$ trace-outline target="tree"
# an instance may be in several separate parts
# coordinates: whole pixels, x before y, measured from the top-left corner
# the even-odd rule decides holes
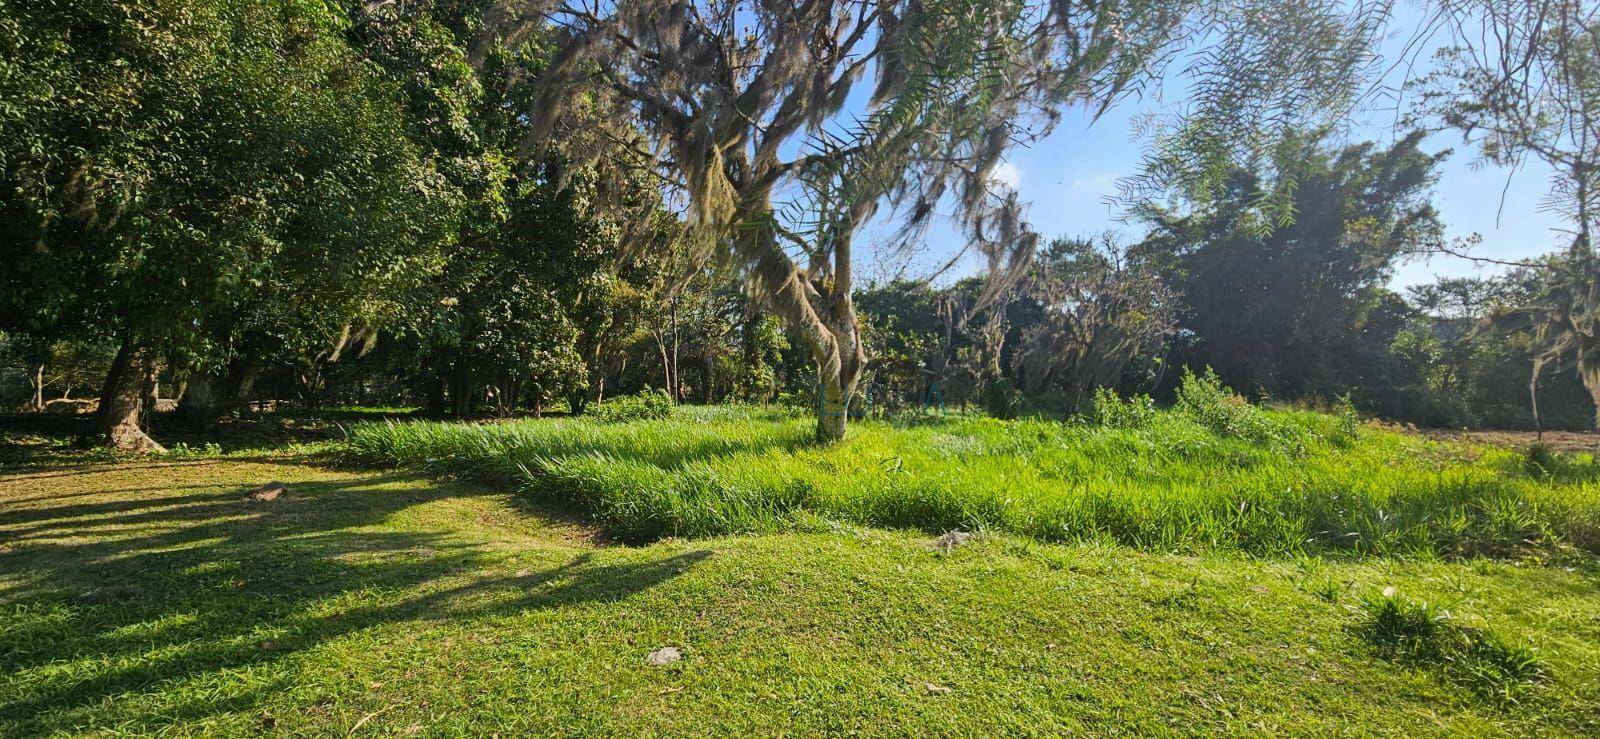
[[[1428,198],[1440,156],[1420,151],[1421,136],[1414,133],[1383,150],[1369,143],[1330,150],[1313,139],[1299,141],[1293,221],[1283,225],[1262,223],[1253,205],[1266,195],[1259,174],[1244,166],[1235,167],[1228,186],[1211,200],[1194,202],[1189,213],[1150,208],[1142,211],[1154,230],[1142,249],[1153,255],[1172,255],[1168,279],[1182,294],[1179,329],[1185,339],[1174,359],[1197,370],[1211,366],[1230,387],[1259,390],[1286,397],[1334,396],[1367,383],[1375,352],[1386,352],[1386,341],[1362,341],[1362,329],[1382,300],[1395,260],[1436,247],[1443,231]]]
[[[1022,388],[1032,392],[1054,387],[1065,391],[1074,407],[1080,406],[1099,387],[1117,385],[1132,362],[1143,360],[1154,366],[1176,327],[1177,297],[1161,279],[1160,264],[1108,240],[1056,240],[1043,250],[1020,285],[1018,299],[1038,318],[1023,327],[1013,363]]]
[[[103,386],[99,427],[115,447],[132,450],[160,449],[140,428],[147,386],[157,363],[167,356],[201,368],[217,357],[211,325],[231,313],[262,305],[294,327],[294,306],[321,325],[359,321],[370,297],[401,291],[432,269],[454,212],[452,190],[408,137],[393,83],[355,54],[345,40],[346,19],[323,4],[280,0],[212,2],[47,0],[0,6],[0,43],[5,44],[0,86],[8,102],[0,122],[4,221],[0,255],[8,265],[2,318],[9,329],[51,332],[69,316],[109,327],[121,344]]]
[[[1525,329],[1530,333],[1529,351],[1533,359],[1528,388],[1536,428],[1542,431],[1539,387],[1546,367],[1561,367],[1568,362],[1590,395],[1596,425],[1600,425],[1600,328],[1600,259],[1587,241],[1579,240],[1565,253],[1546,257],[1532,270],[1536,287],[1527,301],[1499,312],[1488,318],[1486,325],[1499,331]]]
[[[898,280],[861,290],[858,302],[863,319],[866,347],[874,358],[871,377],[877,399],[886,409],[895,410],[904,405],[925,402],[934,383],[948,382],[950,367],[956,351],[968,343],[965,334],[956,330],[952,308],[961,296],[953,295],[961,286],[940,290],[920,282]]]
[[[59,393],[58,399],[70,400],[74,389],[93,388],[105,374],[112,350],[89,334],[47,343],[37,338],[25,335],[13,337],[0,333],[0,365],[20,368],[29,386],[29,396],[22,408],[35,412],[44,410],[51,391]]]
[[[1205,101],[1166,142],[1188,155],[1162,158],[1162,167],[1204,181],[1221,156],[1263,146],[1284,120],[1337,112],[1348,98],[1382,15],[1332,2],[1129,0],[1125,2],[1033,4],[1020,0],[938,0],[920,3],[744,0],[696,3],[656,0],[608,4],[574,2],[502,3],[487,18],[484,46],[538,32],[548,20],[560,29],[542,93],[530,108],[536,139],[562,118],[574,87],[602,85],[626,102],[656,148],[635,150],[633,158],[681,195],[701,244],[726,254],[808,349],[819,371],[818,439],[839,439],[866,359],[853,303],[855,241],[859,230],[887,206],[884,218],[899,222],[903,245],[914,249],[919,229],[942,204],[950,204],[975,249],[987,256],[992,280],[985,303],[1015,280],[1038,240],[1022,222],[1019,201],[990,177],[1011,145],[1044,132],[1068,104],[1103,110],[1154,77],[1182,50],[1205,47],[1190,58]]]
[[[1410,396],[1395,415],[1428,425],[1450,427],[1536,428],[1540,425],[1572,429],[1589,428],[1594,422],[1588,407],[1588,394],[1578,377],[1556,363],[1546,363],[1539,378],[1541,415],[1536,424],[1527,393],[1534,362],[1532,328],[1527,320],[1507,319],[1515,308],[1533,303],[1541,290],[1545,268],[1516,268],[1497,276],[1447,279],[1411,289],[1408,301],[1417,308],[1412,323],[1397,336],[1392,349],[1415,374],[1416,392],[1401,390]]]
[[[1538,424],[1538,384],[1544,367],[1572,356],[1572,365],[1589,391],[1600,421],[1600,262],[1594,252],[1593,235],[1600,217],[1600,9],[1582,0],[1530,0],[1507,7],[1487,0],[1460,0],[1449,4],[1454,20],[1461,17],[1487,17],[1496,42],[1493,49],[1472,43],[1457,30],[1457,42],[1440,51],[1437,71],[1416,83],[1423,93],[1421,116],[1462,133],[1489,163],[1516,167],[1530,157],[1540,159],[1555,172],[1546,208],[1566,218],[1572,225],[1572,240],[1564,255],[1519,265],[1541,270],[1540,287],[1529,303],[1503,313],[1493,323],[1504,328],[1529,327],[1532,337],[1531,351],[1534,361],[1528,389]]]
[[[549,61],[544,33],[499,39],[473,50],[475,65],[465,65],[473,30],[483,25],[482,3],[424,2],[401,4],[352,3],[357,41],[371,59],[406,83],[406,97],[412,120],[428,123],[425,138],[447,163],[468,200],[454,249],[440,275],[410,297],[406,331],[421,338],[430,411],[442,412],[447,388],[457,415],[469,414],[480,397],[489,399],[496,412],[509,413],[527,399],[537,408],[562,395],[581,413],[590,392],[603,392],[604,368],[635,331],[643,301],[638,286],[638,253],[671,249],[671,219],[643,218],[631,223],[623,215],[660,210],[661,196],[654,183],[627,172],[609,173],[606,160],[576,161],[562,151],[612,147],[612,138],[627,138],[634,129],[607,110],[603,90],[572,89],[566,116],[547,139],[530,145],[528,109],[538,89],[532,84]]]

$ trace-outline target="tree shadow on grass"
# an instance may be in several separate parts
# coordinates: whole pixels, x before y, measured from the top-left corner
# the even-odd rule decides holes
[[[227,682],[233,674],[259,667],[244,694],[220,700],[167,701],[157,715],[136,717],[151,727],[252,709],[282,687],[276,664],[315,646],[364,629],[399,622],[469,619],[628,597],[673,578],[709,555],[705,551],[596,557],[595,550],[569,547],[536,548],[542,563],[532,570],[504,571],[505,550],[457,530],[398,530],[382,525],[403,509],[435,501],[491,494],[487,490],[455,484],[422,483],[413,475],[395,473],[291,484],[289,493],[271,502],[248,500],[248,485],[216,492],[217,485],[128,489],[99,500],[34,501],[32,506],[0,512],[0,609],[10,611],[8,624],[0,625],[0,734],[75,733],[120,697],[151,693],[206,677]]]

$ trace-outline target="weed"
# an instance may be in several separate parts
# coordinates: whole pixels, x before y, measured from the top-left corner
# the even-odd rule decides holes
[[[169,448],[162,456],[163,458],[180,460],[206,458],[220,456],[222,452],[220,445],[211,441],[195,447],[181,442]]]
[[[1136,395],[1124,400],[1110,387],[1100,387],[1095,390],[1091,408],[1091,419],[1099,425],[1106,428],[1129,429],[1140,429],[1149,427],[1154,424],[1159,412],[1153,399],[1147,395]]]
[[[1549,678],[1549,666],[1529,645],[1511,642],[1489,630],[1458,624],[1448,610],[1438,605],[1405,597],[1391,587],[1378,596],[1365,599],[1359,630],[1384,656],[1434,670],[1445,677],[1497,698],[1514,701],[1529,687]]]
[[[613,398],[597,405],[587,412],[596,421],[612,423],[667,419],[672,413],[675,404],[665,391],[658,389],[650,389],[635,395]]]
[[[1528,474],[1535,477],[1547,477],[1561,465],[1557,454],[1551,446],[1542,442],[1536,442],[1527,446],[1523,454],[1523,467]]]
[[[1198,423],[1221,436],[1240,439],[1298,454],[1305,452],[1308,442],[1306,429],[1282,422],[1227,389],[1213,371],[1207,369],[1203,375],[1187,369],[1178,390],[1177,408]]]

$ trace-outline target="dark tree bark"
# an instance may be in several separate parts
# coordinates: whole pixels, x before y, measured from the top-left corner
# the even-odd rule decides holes
[[[218,386],[221,378],[211,373],[194,373],[187,381],[177,409],[177,414],[180,420],[190,427],[203,430],[211,428],[220,415],[218,408]]]
[[[464,359],[457,358],[450,380],[449,394],[453,413],[457,418],[466,418],[471,412],[474,379],[473,374]]]
[[[41,363],[35,366],[33,371],[30,375],[30,382],[32,386],[32,397],[29,409],[34,412],[42,412],[44,408],[44,399],[43,395],[45,380],[44,381],[45,365]]]
[[[446,382],[439,374],[435,373],[428,378],[426,390],[425,409],[426,414],[432,417],[438,417],[444,415],[445,409],[445,392]]]
[[[254,383],[260,374],[262,362],[256,357],[242,357],[232,360],[222,372],[214,371],[194,374],[188,380],[177,409],[178,416],[185,424],[204,431],[213,428],[220,419],[239,410],[250,400]]]
[[[681,384],[681,377],[679,371],[679,350],[680,346],[678,324],[678,299],[674,298],[671,305],[670,319],[671,325],[671,386],[670,390],[674,404],[679,404],[683,403]]]
[[[155,364],[155,354],[129,337],[124,339],[105,382],[98,411],[98,430],[115,450],[139,453],[164,452],[165,448],[149,437],[141,427],[150,378]]]
[[[231,362],[223,379],[221,389],[221,401],[226,405],[222,409],[224,415],[241,409],[252,399],[254,384],[261,374],[263,363],[258,354],[239,358]]]

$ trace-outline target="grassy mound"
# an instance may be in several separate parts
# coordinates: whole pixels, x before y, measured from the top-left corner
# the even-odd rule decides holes
[[[1531,567],[1516,563],[1147,554],[1109,546],[1048,544],[1005,534],[982,535],[944,551],[916,532],[844,527],[839,531],[664,541],[641,547],[599,546],[589,528],[505,489],[427,479],[412,473],[333,470],[289,461],[211,460],[80,466],[0,478],[0,737],[89,736],[932,736],[1600,736],[1600,572],[1592,567]],[[246,494],[270,479],[288,485],[283,496],[264,502]],[[654,667],[648,655],[668,645],[681,651],[679,662]],[[1392,587],[1395,612],[1368,606]]]
[[[366,423],[350,428],[344,447],[350,459],[366,464],[415,468],[478,479],[520,482],[527,492],[574,504],[619,538],[631,540],[826,527],[832,522],[926,529],[997,529],[1049,541],[1101,541],[1172,551],[1238,549],[1262,553],[1344,550],[1362,553],[1433,553],[1453,556],[1510,554],[1533,546],[1569,545],[1600,552],[1600,467],[1592,458],[1530,461],[1516,452],[1488,450],[1480,454],[1358,425],[1347,415],[1264,409],[1246,404],[1205,378],[1192,378],[1172,410],[1103,396],[1092,419],[1069,424],[965,417],[856,424],[845,442],[825,447],[811,444],[811,419],[783,411],[730,407],[683,409],[669,419],[604,424],[584,419],[536,420],[493,425],[419,422]]]

